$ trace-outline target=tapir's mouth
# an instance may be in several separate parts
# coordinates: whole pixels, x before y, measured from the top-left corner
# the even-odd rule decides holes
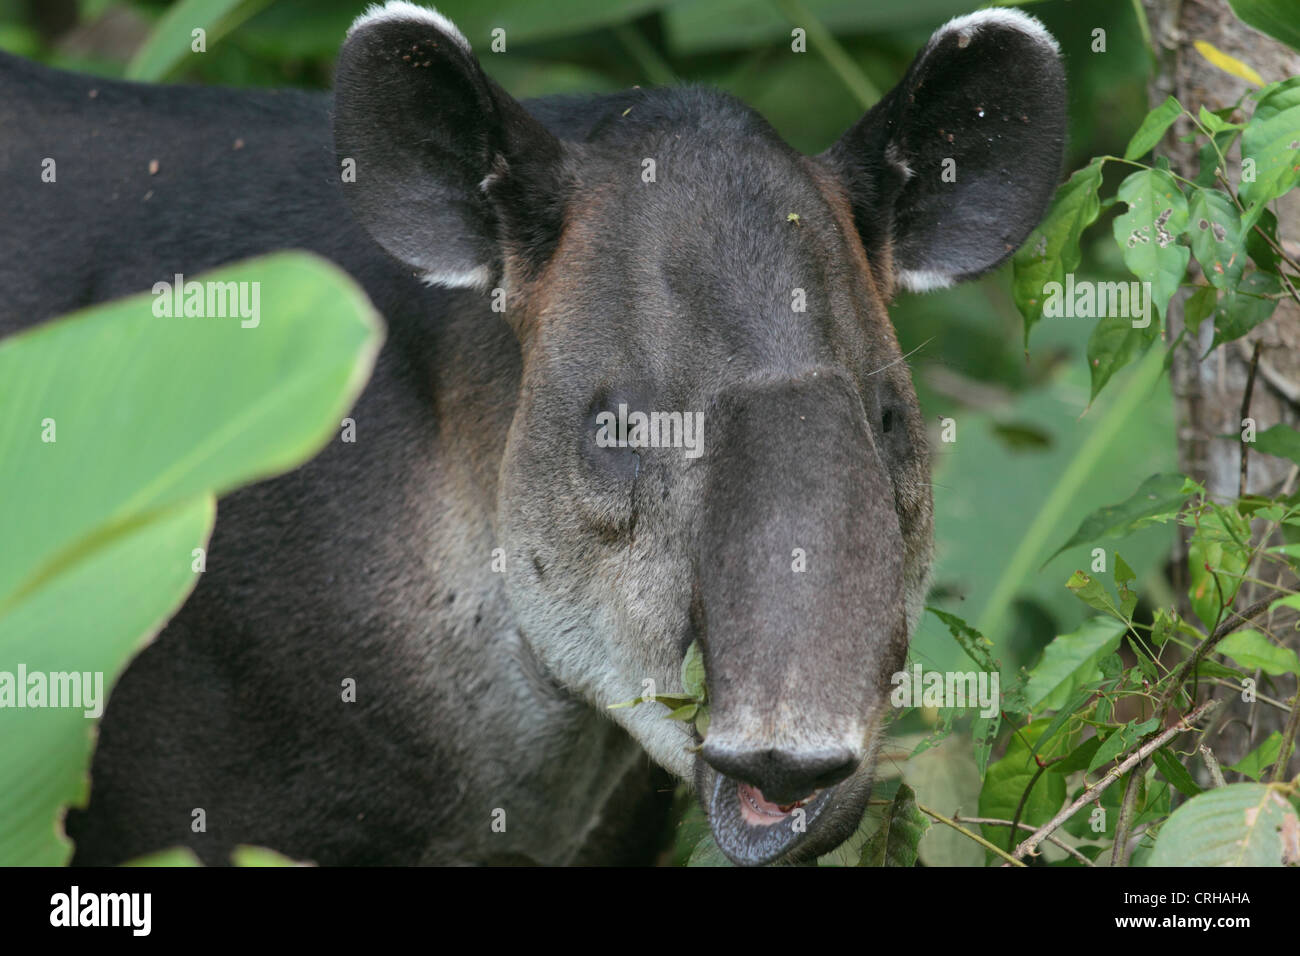
[[[711,830],[718,847],[735,864],[745,866],[764,865],[786,855],[805,839],[828,802],[835,787],[819,790],[792,804],[779,804],[766,800],[757,788],[719,773],[715,777],[708,813]]]

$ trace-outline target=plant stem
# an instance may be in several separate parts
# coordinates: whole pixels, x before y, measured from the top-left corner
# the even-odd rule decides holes
[[[954,821],[959,822],[972,823],[986,825],[1013,827],[1013,833],[1015,828],[1032,832],[1035,828],[1030,824],[1021,822],[1021,823],[995,818],[981,817],[963,817],[954,813]],[[1047,841],[1070,854],[1082,864],[1091,867],[1096,867],[1095,863],[1078,850],[1053,835],[1048,835]],[[887,804],[891,801],[883,801]]]
[[[1016,834],[1016,828],[1020,822],[1023,811],[1031,792],[1047,768],[1047,764],[1040,764],[1028,785],[1022,794],[1017,806],[1012,822],[1012,827],[1008,835],[1008,852],[1014,848],[1014,838]]]
[[[1027,865],[1021,861],[1013,857],[984,838],[947,817],[928,807],[918,803],[917,806],[920,811],[926,814],[963,834],[975,842],[1004,859],[1007,865],[1023,867]]]
[[[1178,669],[1161,699],[1157,714],[1162,723],[1168,710],[1187,677],[1207,654],[1225,637],[1239,626],[1252,620],[1267,610],[1273,599],[1266,598],[1256,602],[1240,612],[1229,610],[1227,619],[1222,621],[1208,638],[1200,644],[1189,658]]]
[[[1202,744],[1199,749],[1210,773],[1212,779],[1216,788],[1226,786],[1226,781],[1217,758],[1212,751],[1207,745]]]
[[[1290,707],[1284,703],[1255,691],[1256,701],[1272,706],[1285,712],[1289,712]],[[1244,693],[1246,688],[1235,684],[1231,681],[1223,678],[1212,678],[1209,683],[1225,687],[1238,693]]]
[[[1255,340],[1254,347],[1240,413],[1240,419],[1248,418],[1258,366],[1261,345],[1260,340]],[[1241,453],[1238,497],[1246,497],[1247,487],[1249,452],[1249,442],[1241,442]]]
[[[1158,58],[1150,30],[1150,26],[1141,0],[1132,0],[1132,5],[1144,46],[1152,62],[1156,62]]]
[[[1221,701],[1211,700],[1194,709],[1175,725],[1142,746],[1116,767],[1112,768],[1098,783],[1089,788],[1073,802],[1019,845],[1011,855],[1018,860],[1035,849],[1041,841],[1057,829],[1087,803],[1092,801],[1136,765],[1181,732],[1192,729],[1191,725],[1219,706]]]
[[[1283,734],[1283,742],[1273,769],[1271,780],[1275,783],[1282,783],[1285,779],[1285,772],[1295,746],[1297,734],[1300,733],[1300,685],[1297,691],[1286,728]]]
[[[1128,854],[1127,847],[1138,787],[1143,775],[1142,764],[1140,760],[1130,774],[1121,804],[1112,851],[1110,865],[1114,867],[1127,865]]]

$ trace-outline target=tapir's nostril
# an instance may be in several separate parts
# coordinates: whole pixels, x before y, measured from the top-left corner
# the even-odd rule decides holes
[[[766,800],[779,804],[790,804],[805,798],[814,791],[834,785],[852,774],[860,761],[849,749],[823,750],[803,752],[776,748],[734,749],[712,746],[706,740],[702,754],[707,763],[725,776],[756,786]]]

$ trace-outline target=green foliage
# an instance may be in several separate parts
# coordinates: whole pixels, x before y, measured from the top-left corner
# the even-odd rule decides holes
[[[1041,772],[1042,757],[1031,752],[1034,744],[1050,722],[1039,719],[1016,731],[1009,741],[1005,755],[989,767],[979,797],[979,812],[981,816],[1007,820],[1017,820],[1035,826],[1046,823],[1062,806],[1067,791],[1063,776]],[[996,844],[1005,845],[1008,837],[1006,828],[983,825],[983,836]]]
[[[989,640],[956,616],[928,606],[926,610],[933,614],[945,624],[954,638],[970,658],[987,674],[999,673],[1001,668],[991,655],[988,649],[992,644]],[[982,714],[976,719],[972,732],[975,739],[976,762],[981,775],[985,772],[992,747],[1001,725],[1002,708],[990,718]],[[1004,701],[1003,709],[1018,711],[1017,701]]]
[[[1235,510],[1229,510],[1210,504],[1206,509],[1192,513],[1195,530],[1189,543],[1188,567],[1190,579],[1189,598],[1193,609],[1207,629],[1213,630],[1222,618],[1225,608],[1231,605],[1251,556],[1247,543],[1250,537],[1249,521]]]
[[[1116,505],[1101,508],[1088,515],[1073,536],[1053,553],[1053,557],[1074,546],[1086,542],[1098,542],[1123,538],[1150,524],[1168,522],[1176,516],[1190,495],[1202,489],[1197,483],[1181,475],[1152,475],[1142,483],[1130,498]]]
[[[611,705],[606,709],[618,709],[637,706],[644,703],[657,702],[669,708],[667,719],[693,723],[701,740],[706,736],[709,724],[709,713],[705,680],[703,653],[698,641],[693,641],[687,650],[682,663],[680,677],[684,693],[657,694],[652,696],[643,696]]]
[[[1161,664],[1156,650],[1174,639],[1194,650],[1220,631],[1251,563],[1287,557],[1252,536],[1250,517],[1281,523],[1296,520],[1296,507],[1289,500],[1254,497],[1224,506],[1208,500],[1202,487],[1180,476],[1153,476],[1125,504],[1104,509],[1086,518],[1076,539],[1125,538],[1149,521],[1177,521],[1190,531],[1187,558],[1191,604],[1201,621],[1200,627],[1165,609],[1156,610],[1149,625],[1136,621],[1136,575],[1120,555],[1113,554],[1113,593],[1098,576],[1076,570],[1065,584],[1085,605],[1105,613],[1048,644],[1039,663],[1027,672],[1023,692],[1033,715],[1054,712],[1013,730],[1004,757],[989,767],[980,794],[980,815],[1006,820],[1051,818],[1064,801],[1066,780],[1081,774],[1070,799],[1080,798],[1087,786],[1099,786],[1100,793],[1063,821],[1064,832],[1081,841],[1114,842],[1121,827],[1152,826],[1160,832],[1150,864],[1201,865],[1206,861],[1241,864],[1300,859],[1284,845],[1294,821],[1285,816],[1297,782],[1273,785],[1278,799],[1271,811],[1282,830],[1251,829],[1223,808],[1240,809],[1252,820],[1258,811],[1213,795],[1235,790],[1232,786],[1206,792],[1164,734],[1150,753],[1152,769],[1135,779],[1133,804],[1125,806],[1135,751],[1170,726],[1170,711],[1195,698],[1189,689],[1201,680],[1225,680],[1234,687],[1244,674],[1207,659],[1177,670]],[[1258,629],[1244,626],[1216,640],[1214,650],[1248,670],[1287,680],[1300,675],[1300,657]],[[1261,781],[1283,757],[1283,735],[1275,733],[1243,760],[1225,769]],[[1273,602],[1273,607],[1300,607],[1300,595],[1291,594]],[[1189,801],[1171,818],[1173,788]],[[1124,643],[1137,666],[1126,666],[1118,653]],[[1220,839],[1199,831],[1222,824]],[[1137,707],[1140,716],[1118,719],[1117,714]]]
[[[1251,205],[1245,218],[1253,223],[1263,205],[1286,194],[1300,181],[1297,138],[1300,134],[1300,76],[1267,86],[1260,92],[1254,114],[1242,132],[1242,153],[1245,160],[1253,160],[1256,166],[1254,179],[1243,178],[1239,191],[1240,200]]]
[[[1257,781],[1261,779],[1278,758],[1281,751],[1283,740],[1282,733],[1275,731],[1256,748],[1235,764],[1229,765],[1226,769],[1240,773],[1244,776]]]
[[[1149,866],[1271,866],[1294,865],[1300,862],[1300,823],[1282,788],[1260,784],[1233,784],[1197,795],[1176,810],[1161,830]]]
[[[271,0],[180,0],[167,10],[126,67],[126,78],[145,81],[159,81],[171,74],[187,56],[194,52],[206,52],[207,43],[215,43],[224,35],[267,5]],[[204,30],[204,50],[194,51],[194,30]]]
[[[1168,96],[1165,101],[1155,108],[1147,115],[1130,141],[1124,153],[1124,160],[1135,160],[1151,151],[1160,141],[1168,129],[1182,113],[1182,108],[1174,96]],[[1092,165],[1101,166],[1095,160]]]
[[[1233,12],[1244,22],[1258,30],[1287,44],[1296,50],[1300,50],[1300,24],[1297,20],[1295,7],[1291,0],[1229,0]]]
[[[100,675],[103,680],[96,711],[132,655],[156,634],[194,586],[214,516],[214,497],[245,483],[289,470],[321,448],[369,375],[382,335],[370,304],[355,284],[332,265],[304,254],[280,254],[222,269],[203,280],[262,283],[260,323],[247,329],[236,319],[155,316],[153,295],[138,295],[41,325],[0,342],[0,406],[6,410],[0,433],[0,541],[0,673]],[[60,823],[63,806],[84,803],[95,725],[83,707],[14,706],[7,702],[0,751],[0,838],[0,863],[42,865],[66,862],[70,849]],[[86,481],[87,463],[94,463],[94,481]],[[10,689],[31,699],[27,686]]]
[[[123,866],[134,867],[197,867],[202,865],[197,856],[189,848],[178,847],[146,855],[127,862]]]
[[[1133,173],[1122,182],[1118,192],[1119,200],[1127,204],[1128,210],[1114,219],[1113,232],[1129,270],[1140,280],[1151,283],[1153,302],[1163,320],[1171,299],[1187,266],[1190,253],[1188,247],[1175,243],[1175,238],[1185,231],[1188,220],[1187,202],[1171,174],[1159,169],[1143,169]],[[1156,337],[1152,329],[1150,339]]]
[[[1075,172],[1058,190],[1044,220],[1035,229],[1014,256],[1015,279],[1014,286],[1015,302],[1024,317],[1024,339],[1027,347],[1031,328],[1042,316],[1048,282],[1063,283],[1066,275],[1077,268],[1081,258],[1080,239],[1084,230],[1096,220],[1100,207],[1097,193],[1102,181],[1102,162],[1096,161]]]
[[[919,844],[930,825],[929,819],[917,808],[914,792],[905,784],[901,784],[888,809],[883,822],[864,847],[859,862],[859,866],[882,867],[913,867],[917,861]]]
[[[1220,642],[1216,649],[1218,653],[1230,658],[1247,670],[1258,669],[1269,675],[1300,674],[1300,658],[1294,650],[1272,644],[1266,636],[1250,627],[1229,635]]]
[[[1205,276],[1212,286],[1223,291],[1231,291],[1239,285],[1247,258],[1241,235],[1241,224],[1237,209],[1222,191],[1198,187],[1193,190],[1188,216],[1193,227],[1188,230],[1192,251]]]
[[[297,861],[271,850],[265,848],[252,846],[240,846],[235,848],[231,855],[231,861],[235,866],[248,867],[291,867],[301,865]]]
[[[1042,660],[1032,671],[1025,692],[1033,710],[1061,708],[1072,695],[1086,684],[1093,684],[1102,678],[1098,662],[1115,651],[1125,630],[1124,623],[1103,617],[1087,619],[1074,633],[1058,636],[1044,651]]]
[[[1276,233],[1276,219],[1265,207],[1300,183],[1300,78],[1293,78],[1258,89],[1254,113],[1243,125],[1202,108],[1194,116],[1171,96],[1148,113],[1122,156],[1099,155],[1061,186],[1039,231],[1014,258],[1016,301],[1023,317],[1026,340],[1032,327],[1041,320],[1048,282],[1061,282],[1079,266],[1083,232],[1097,216],[1097,191],[1107,162],[1139,167],[1122,181],[1114,198],[1127,208],[1112,221],[1112,233],[1126,268],[1149,292],[1156,315],[1140,315],[1134,309],[1101,309],[1088,350],[1095,399],[1116,372],[1161,339],[1170,302],[1184,281],[1193,254],[1208,284],[1195,286],[1185,316],[1191,331],[1212,316],[1215,330],[1212,348],[1239,338],[1270,317],[1281,295],[1297,296],[1293,284],[1283,283],[1284,268],[1296,266],[1283,261]],[[1201,150],[1202,174],[1195,182],[1171,173],[1163,159],[1153,166],[1139,162],[1181,118],[1190,124],[1205,144]],[[1239,132],[1243,157],[1237,189],[1229,178],[1225,154]]]
[[[1152,761],[1162,775],[1176,788],[1186,796],[1191,797],[1195,796],[1203,791],[1177,757],[1168,747],[1162,747],[1152,753]]]
[[[1288,459],[1300,465],[1300,432],[1284,424],[1279,423],[1258,434],[1252,450]]]

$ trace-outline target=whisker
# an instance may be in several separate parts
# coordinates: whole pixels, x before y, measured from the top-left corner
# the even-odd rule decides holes
[[[901,356],[897,359],[878,369],[870,373],[865,377],[869,377],[885,370],[905,360],[923,348],[935,339],[931,337],[909,352]]]

